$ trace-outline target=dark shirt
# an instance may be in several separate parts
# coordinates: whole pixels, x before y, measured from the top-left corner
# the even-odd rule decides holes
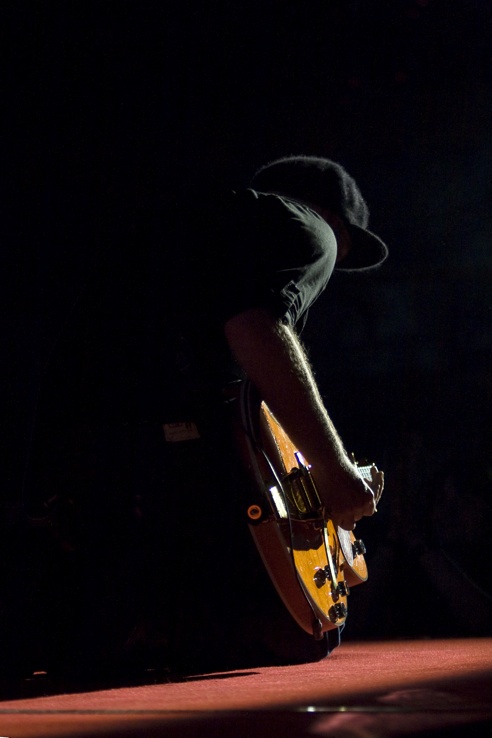
[[[306,205],[281,196],[247,190],[236,193],[229,193],[211,206],[204,206],[198,215],[189,215],[189,222],[181,222],[188,214],[180,217],[177,224],[178,231],[168,248],[164,247],[165,262],[159,270],[163,277],[167,302],[164,314],[172,319],[168,330],[177,329],[193,355],[193,365],[204,386],[223,383],[230,368],[223,330],[224,323],[235,315],[252,308],[265,308],[274,316],[302,330],[310,307],[325,288],[334,267],[336,256],[336,243],[331,229],[319,215]]]
[[[192,320],[221,326],[228,318],[249,308],[266,307],[278,318],[284,318],[293,325],[298,324],[305,316],[307,310],[327,284],[335,263],[336,246],[331,229],[319,215],[306,205],[278,195],[247,191],[231,193],[208,210],[203,219],[193,220],[187,242],[182,244],[187,276],[191,276],[195,297],[185,305],[185,314]],[[172,298],[178,300],[181,289],[179,279],[175,284],[178,288]],[[174,248],[182,248],[179,241]]]

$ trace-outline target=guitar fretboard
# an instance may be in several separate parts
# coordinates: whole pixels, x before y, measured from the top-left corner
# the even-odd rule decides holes
[[[367,465],[369,466],[362,466],[364,467],[357,466],[357,469],[360,476],[364,479],[372,480],[371,470],[372,466]]]

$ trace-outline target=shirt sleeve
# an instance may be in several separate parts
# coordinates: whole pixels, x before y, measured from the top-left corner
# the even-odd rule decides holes
[[[252,308],[267,308],[277,319],[282,319],[292,325],[299,324],[309,308],[325,288],[333,270],[336,258],[336,240],[330,226],[308,206],[279,196],[260,193],[248,189],[239,200],[235,209],[237,215],[225,237],[225,248],[223,255],[222,285],[217,286],[218,307],[223,322],[234,315]]]

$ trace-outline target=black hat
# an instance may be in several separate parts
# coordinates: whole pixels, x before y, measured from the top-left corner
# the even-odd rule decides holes
[[[388,255],[388,248],[380,238],[367,229],[369,218],[369,209],[355,181],[340,164],[324,158],[309,156],[292,156],[273,161],[260,169],[253,177],[252,185],[255,189],[287,195],[330,210],[342,218],[351,236],[351,248],[347,256],[337,265],[337,269],[348,271],[357,271],[373,269],[381,265]]]

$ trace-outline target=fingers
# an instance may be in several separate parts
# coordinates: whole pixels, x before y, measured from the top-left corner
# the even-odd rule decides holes
[[[371,470],[372,481],[368,481],[357,475],[356,479],[349,479],[349,483],[342,476],[342,482],[339,487],[335,489],[338,494],[327,496],[324,500],[324,513],[326,518],[330,518],[334,524],[345,530],[350,531],[354,530],[356,523],[364,517],[371,517],[377,510],[377,504],[381,497],[384,485],[384,474],[374,466]]]
[[[345,530],[350,531],[354,530],[358,521],[359,521],[364,517],[371,517],[376,511],[375,506],[371,511],[365,512],[361,515],[357,514],[348,514],[340,516],[331,516],[333,523],[337,526]]]
[[[372,516],[377,510],[377,501],[375,496],[373,494],[372,498],[368,503],[365,510],[364,515],[367,516]]]
[[[337,527],[347,531],[353,531],[356,526],[356,521],[352,518],[348,517],[346,518],[342,517],[337,519],[333,519],[333,524]]]
[[[366,516],[372,516],[377,510],[377,498],[375,493],[373,489],[364,481],[365,487],[365,499],[363,504],[357,509],[361,511],[361,517]]]
[[[374,513],[375,509],[374,503],[372,500],[370,508],[367,503],[362,510],[362,508],[351,509],[347,509],[331,517],[335,525],[345,530],[350,531],[354,530],[357,522],[361,520],[363,517],[370,516]]]
[[[384,472],[381,471],[379,474],[380,474],[380,484],[378,490],[377,503],[381,497],[382,493],[384,489]]]
[[[371,472],[372,482],[371,487],[374,493],[377,505],[381,497],[384,487],[384,472],[380,471],[374,466],[371,468]]]

